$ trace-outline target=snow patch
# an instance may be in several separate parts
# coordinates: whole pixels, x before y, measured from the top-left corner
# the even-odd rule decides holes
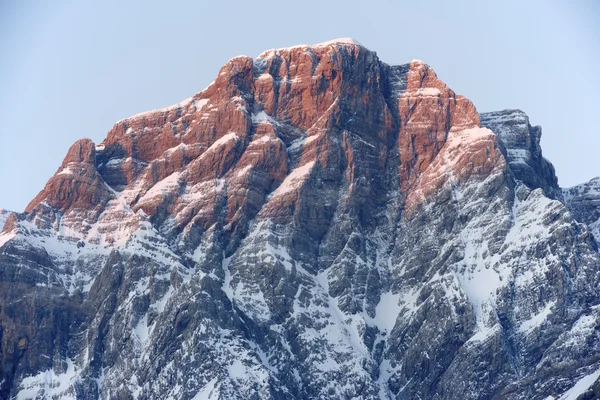
[[[240,379],[245,377],[246,373],[246,368],[239,359],[235,359],[233,363],[228,366],[228,372],[230,377],[234,379]]]
[[[194,105],[196,109],[196,110],[200,110],[208,103],[209,99],[199,99],[201,100],[196,100],[194,101]]]
[[[55,175],[72,175],[74,174],[72,170],[67,166],[66,166],[58,173]]]
[[[392,292],[382,293],[379,302],[376,307],[376,314],[373,322],[374,322],[381,332],[385,331],[389,333],[393,328],[396,322],[398,316],[404,307],[400,305],[400,299],[401,295],[400,293],[394,294]]]
[[[418,94],[422,96],[439,96],[441,93],[439,89],[437,88],[419,88],[418,90]]]
[[[362,46],[358,41],[352,38],[347,37],[345,38],[339,38],[315,44],[309,47],[323,47],[333,45],[342,44],[346,44],[357,45]]]
[[[142,318],[141,318],[136,326],[133,331],[139,340],[143,348],[148,339],[149,335],[149,331],[147,323],[147,314]]]
[[[189,105],[193,100],[192,96],[189,98],[184,100],[176,104],[163,108],[156,109],[139,113],[129,117],[119,120],[117,124],[125,121],[139,118],[143,117],[147,117],[155,113],[164,113],[176,110],[179,108],[183,108]]]
[[[214,400],[220,398],[220,393],[219,389],[217,385],[218,379],[219,378],[215,377],[204,386],[191,400]]]
[[[263,123],[267,123],[269,118],[267,114],[263,111],[261,111],[258,113],[252,114],[251,118],[252,122],[256,124]]]
[[[272,197],[277,197],[299,188],[308,178],[310,173],[315,165],[315,160],[307,163],[300,167],[298,167],[291,172],[278,187],[272,195]]]
[[[177,188],[179,187],[179,179],[182,172],[175,172],[157,183],[139,200],[139,204],[142,204],[146,201],[154,198],[159,196],[163,196],[173,192]]]
[[[576,384],[569,390],[562,395],[558,400],[575,400],[582,394],[588,390],[600,376],[600,369],[599,369],[585,376],[578,380]]]
[[[289,47],[285,47],[274,49],[268,50],[262,53],[258,57],[258,59],[268,58],[271,57],[280,51],[288,51],[294,49],[306,48],[307,49],[316,48],[320,48],[337,45],[352,45],[359,46],[363,47],[358,41],[352,38],[340,38],[311,45],[304,44],[296,45]]]
[[[242,177],[249,173],[249,172],[252,168],[252,165],[248,165],[246,166],[237,172],[237,177]]]
[[[75,399],[75,395],[69,392],[76,380],[77,374],[73,361],[67,357],[67,371],[58,375],[51,369],[33,376],[25,378],[21,381],[18,392],[16,396],[16,400],[20,400],[44,398],[51,399],[60,397],[60,399]]]
[[[214,142],[212,144],[205,152],[204,151],[200,157],[200,159],[201,159],[206,155],[222,146],[227,144],[228,142],[241,140],[241,138],[234,132],[229,132],[229,133],[223,136]]]
[[[501,328],[499,324],[497,324],[490,328],[486,327],[478,330],[467,342],[468,343],[473,343],[482,342],[486,341],[486,339],[492,336],[501,331]]]
[[[547,304],[541,311],[522,323],[519,328],[519,331],[523,333],[529,333],[542,324],[547,318],[550,314],[552,309],[556,302],[552,301]]]

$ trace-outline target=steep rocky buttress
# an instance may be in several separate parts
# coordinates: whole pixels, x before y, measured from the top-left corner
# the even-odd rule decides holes
[[[563,191],[540,146],[541,128],[530,125],[527,115],[517,110],[479,114],[472,102],[448,88],[428,65],[416,60],[402,66],[387,66],[375,53],[348,39],[267,51],[255,58],[239,56],[224,64],[211,86],[175,106],[141,114],[117,122],[100,145],[84,138],[72,145],[59,169],[23,213],[0,213],[0,398],[13,399],[309,399],[350,398],[373,399],[557,399],[590,389],[600,374],[600,257],[597,247],[600,189],[594,182]]]

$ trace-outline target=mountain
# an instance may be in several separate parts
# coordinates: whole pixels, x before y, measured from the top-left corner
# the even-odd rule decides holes
[[[472,102],[447,87],[429,66],[418,60],[392,67],[355,41],[343,39],[317,45],[268,50],[254,59],[243,55],[229,60],[206,89],[172,107],[140,114],[117,122],[100,145],[84,138],[72,145],[59,169],[23,213],[10,213],[0,235],[0,397],[14,399],[319,399],[342,398],[379,399],[554,399],[598,396],[600,372],[600,256],[594,235],[598,228],[598,181],[567,190],[559,188],[552,164],[543,158],[540,145],[541,128],[530,125],[527,115],[517,110],[479,114]]]

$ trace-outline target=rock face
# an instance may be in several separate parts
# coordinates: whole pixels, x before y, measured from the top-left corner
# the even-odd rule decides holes
[[[0,235],[0,398],[155,399],[294,399],[319,398],[406,399],[557,398],[568,391],[589,390],[600,371],[600,257],[593,233],[597,205],[587,189],[560,190],[552,165],[541,156],[540,131],[519,111],[479,114],[471,102],[448,88],[428,65],[418,61],[396,67],[382,63],[374,52],[349,39],[269,51],[254,59],[244,56],[229,60],[209,87],[179,104],[119,121],[100,145],[83,138],[71,147],[61,167],[23,213],[9,216]]]
[[[505,155],[516,178],[532,189],[539,188],[543,189],[546,196],[555,199],[561,199],[562,194],[552,164],[543,157],[540,145],[541,133],[541,126],[530,126],[528,115],[520,110],[503,110],[503,111],[484,113],[480,115],[482,125],[492,130],[499,138],[505,149]]]
[[[600,241],[600,176],[585,183],[567,189],[563,189],[563,194],[565,203],[576,220],[587,225],[591,230],[597,241]]]

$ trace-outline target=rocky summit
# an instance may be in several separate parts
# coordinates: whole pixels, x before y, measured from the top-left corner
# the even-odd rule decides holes
[[[470,100],[454,92],[421,60],[393,67],[354,40],[342,39],[321,44],[269,50],[255,58],[240,56],[227,61],[209,87],[172,107],[143,113],[117,122],[101,144],[84,138],[72,145],[58,170],[22,213],[0,211],[0,398],[7,399],[564,399],[592,399],[600,395],[600,252],[600,179],[569,189],[560,188],[552,164],[541,155],[541,127],[531,125],[526,114],[516,109],[480,114]]]

